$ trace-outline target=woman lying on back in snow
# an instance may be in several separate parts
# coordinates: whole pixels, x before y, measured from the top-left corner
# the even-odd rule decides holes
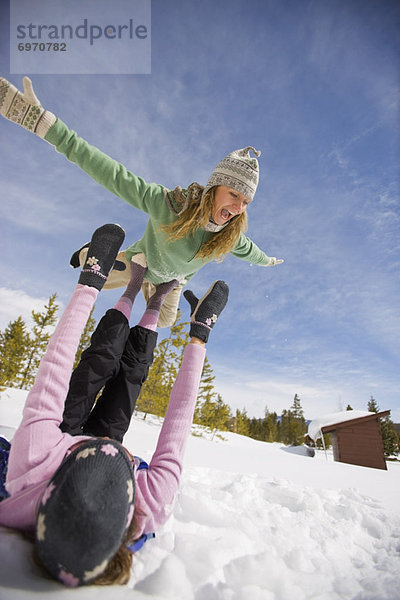
[[[247,206],[252,201],[258,184],[259,168],[257,159],[250,156],[250,150],[259,155],[251,146],[234,151],[221,160],[212,173],[205,187],[193,182],[186,190],[180,187],[170,190],[159,184],[149,184],[129,171],[125,167],[82,139],[51,112],[44,110],[34,93],[30,79],[24,77],[24,95],[7,80],[0,78],[0,113],[6,118],[21,125],[47,141],[109,191],[150,216],[143,238],[118,255],[115,269],[111,273],[106,288],[126,286],[130,276],[128,265],[132,260],[148,268],[142,290],[146,302],[154,291],[154,285],[177,278],[178,284],[167,296],[163,303],[158,325],[164,327],[172,325],[175,321],[181,290],[184,284],[193,277],[203,265],[215,259],[222,259],[228,253],[246,261],[265,267],[283,262],[267,255],[243,233],[247,230]],[[72,256],[71,265],[77,267],[84,263],[87,251],[85,247]]]
[[[112,309],[105,314],[92,337],[91,345],[82,355],[80,364],[70,376],[80,337],[95,301],[106,280],[124,238],[124,231],[118,225],[105,225],[94,232],[89,248],[88,257],[71,298],[52,336],[25,404],[22,421],[12,440],[5,483],[8,496],[0,502],[0,525],[35,533],[35,552],[40,563],[55,578],[68,586],[128,583],[133,555],[138,546],[168,519],[178,490],[185,448],[192,422],[205,355],[205,343],[228,299],[228,286],[222,281],[215,282],[200,301],[188,290],[184,294],[191,307],[190,341],[184,351],[184,357],[171,394],[168,409],[160,432],[156,449],[148,467],[121,445],[142,384],[146,379],[157,337],[156,329],[160,308],[165,296],[177,284],[175,280],[157,285],[138,325],[130,329],[129,320],[134,300],[140,290],[146,271],[145,267],[133,264],[131,280],[125,292]],[[93,408],[97,394],[104,385],[104,390]]]

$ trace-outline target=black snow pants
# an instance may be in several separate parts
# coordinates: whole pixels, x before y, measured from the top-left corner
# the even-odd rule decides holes
[[[147,377],[149,368],[153,361],[153,353],[156,345],[158,333],[139,326],[130,328],[127,318],[119,311],[111,309],[102,317],[91,338],[91,344],[81,355],[80,363],[73,372],[70,381],[69,390],[66,398],[62,422],[60,425],[61,431],[76,435],[88,434],[100,437],[107,436],[121,443],[128,428],[141,387]],[[104,389],[95,404],[96,397],[104,385]]]

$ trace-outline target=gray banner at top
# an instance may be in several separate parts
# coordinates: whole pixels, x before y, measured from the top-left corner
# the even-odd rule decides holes
[[[10,73],[15,74],[151,74],[151,0],[10,0]]]

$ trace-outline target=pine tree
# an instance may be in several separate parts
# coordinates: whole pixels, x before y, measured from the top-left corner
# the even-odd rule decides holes
[[[91,336],[96,326],[96,321],[93,317],[93,314],[95,307],[93,306],[84,329],[81,336],[77,351],[75,357],[74,364],[73,368],[75,369],[79,363],[82,353],[90,344]]]
[[[215,409],[215,405],[211,397],[205,399],[202,403],[197,406],[195,413],[194,419],[194,423],[200,424],[205,427],[212,427],[213,417],[213,413]]]
[[[220,394],[218,394],[215,400],[212,396],[207,397],[205,401],[200,405],[198,416],[198,422],[203,426],[213,432],[213,438],[217,431],[225,431],[229,429],[230,421],[232,417],[230,407],[224,403]]]
[[[379,412],[379,408],[376,401],[371,394],[370,400],[368,402],[368,411],[371,412],[377,413]]]
[[[353,410],[353,409],[349,403],[346,408],[346,411],[350,411]]]
[[[279,434],[277,412],[270,413],[267,409],[265,417],[266,427],[266,434],[265,441],[270,442],[274,442],[278,441],[278,432]]]
[[[228,430],[232,416],[230,407],[223,402],[221,395],[216,394],[214,383],[215,379],[211,365],[206,357],[204,363],[200,382],[198,395],[194,417],[194,422],[207,428],[213,432],[213,438],[218,430],[223,431]]]
[[[278,418],[276,413],[270,413],[267,406],[265,408],[265,413],[263,418],[253,418],[249,420],[249,436],[254,439],[267,442],[274,442],[278,440]]]
[[[194,422],[209,426],[204,424],[202,415],[206,409],[206,407],[202,412],[202,405],[207,402],[210,403],[215,395],[215,389],[214,385],[215,377],[213,374],[213,371],[207,357],[205,357],[199,388],[199,391],[196,406],[194,417]]]
[[[143,385],[137,403],[136,408],[144,413],[144,420],[149,413],[164,417],[168,404],[170,393],[172,389],[171,380],[171,371],[175,374],[175,369],[171,363],[170,356],[171,338],[166,338],[159,343],[154,352],[154,358],[152,366],[150,368],[147,380]]]
[[[8,324],[4,332],[0,332],[0,389],[7,387],[18,387],[21,381],[21,372],[30,352],[29,341],[29,336],[26,330],[26,326],[21,316]]]
[[[20,389],[28,389],[33,384],[40,361],[45,351],[51,335],[47,328],[55,324],[56,320],[56,313],[59,307],[55,302],[57,295],[55,292],[49,299],[42,312],[37,312],[32,310],[31,314],[34,322],[34,326],[32,332],[34,334],[29,336],[30,351],[27,357],[24,369],[21,375]]]
[[[380,424],[385,457],[393,455],[397,455],[399,452],[399,439],[396,432],[393,421],[388,416],[380,420]],[[368,403],[368,411],[378,413],[380,410],[376,400],[371,395],[370,399]]]
[[[304,435],[308,432],[300,399],[296,393],[290,410],[284,410],[281,419],[281,435],[283,443],[289,445],[302,445],[304,442]]]
[[[293,433],[294,427],[293,423],[294,419],[294,415],[290,410],[284,409],[281,415],[281,440],[285,445],[289,445],[293,443],[294,435]]]
[[[249,437],[250,437],[257,440],[264,441],[265,434],[264,419],[254,417],[250,419],[249,424]]]
[[[332,443],[332,439],[330,435],[328,434],[323,434],[322,438],[319,438],[316,443],[317,448],[320,449],[324,448],[327,449],[331,447]]]
[[[304,414],[303,410],[301,406],[301,401],[297,394],[296,392],[291,409],[292,412],[296,419],[304,419]]]
[[[307,428],[303,410],[301,406],[301,400],[296,393],[294,399],[291,410],[295,418],[295,428],[294,432],[296,437],[292,443],[295,445],[302,445],[304,442],[304,437],[307,432]]]
[[[386,457],[397,455],[399,454],[399,438],[395,429],[393,422],[388,415],[381,420],[381,426],[382,438],[384,449],[384,453]]]
[[[227,431],[229,430],[232,417],[231,409],[228,404],[224,403],[221,395],[217,393],[217,399],[215,403],[214,419],[213,423],[214,427],[214,430]]]
[[[241,435],[248,436],[250,432],[250,420],[247,415],[247,411],[244,407],[242,411],[238,409],[236,410],[235,421],[235,432]]]

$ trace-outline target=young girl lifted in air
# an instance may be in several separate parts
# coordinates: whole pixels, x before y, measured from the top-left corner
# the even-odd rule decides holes
[[[106,287],[112,288],[125,286],[129,279],[129,264],[132,260],[148,268],[142,290],[146,302],[154,291],[154,285],[176,278],[178,284],[165,298],[160,315],[159,326],[164,327],[174,324],[182,287],[205,264],[215,259],[221,260],[228,252],[241,259],[262,266],[272,266],[283,262],[267,255],[243,233],[247,230],[247,206],[253,199],[258,184],[259,168],[257,158],[249,156],[251,149],[257,157],[260,153],[250,147],[234,151],[221,160],[212,173],[205,187],[193,182],[186,190],[180,187],[170,190],[159,184],[149,184],[129,171],[125,167],[82,139],[51,112],[44,110],[34,93],[30,79],[24,77],[24,95],[7,80],[0,78],[0,113],[8,119],[35,133],[47,141],[109,191],[149,215],[149,220],[143,237],[118,255],[115,268],[111,273]],[[71,264],[75,267],[82,265],[86,257],[87,247],[73,254]]]
[[[222,281],[215,282],[200,301],[188,290],[185,295],[191,307],[190,343],[185,347],[183,360],[172,391],[167,412],[159,436],[157,446],[149,465],[132,455],[121,444],[129,423],[140,387],[147,375],[157,337],[156,326],[164,296],[177,284],[175,280],[157,285],[139,324],[130,330],[129,318],[134,300],[141,287],[146,271],[141,265],[133,265],[128,287],[116,305],[105,314],[92,337],[91,345],[82,355],[81,362],[71,376],[74,359],[82,331],[99,292],[103,287],[124,238],[124,231],[118,225],[105,225],[94,232],[89,248],[88,257],[71,298],[52,336],[25,404],[22,421],[12,440],[5,485],[7,497],[0,501],[0,525],[34,533],[36,558],[52,576],[68,586],[128,583],[133,552],[168,519],[178,490],[185,447],[191,426],[205,354],[205,343],[228,299],[228,286]],[[92,411],[96,395],[104,385],[104,390]]]

